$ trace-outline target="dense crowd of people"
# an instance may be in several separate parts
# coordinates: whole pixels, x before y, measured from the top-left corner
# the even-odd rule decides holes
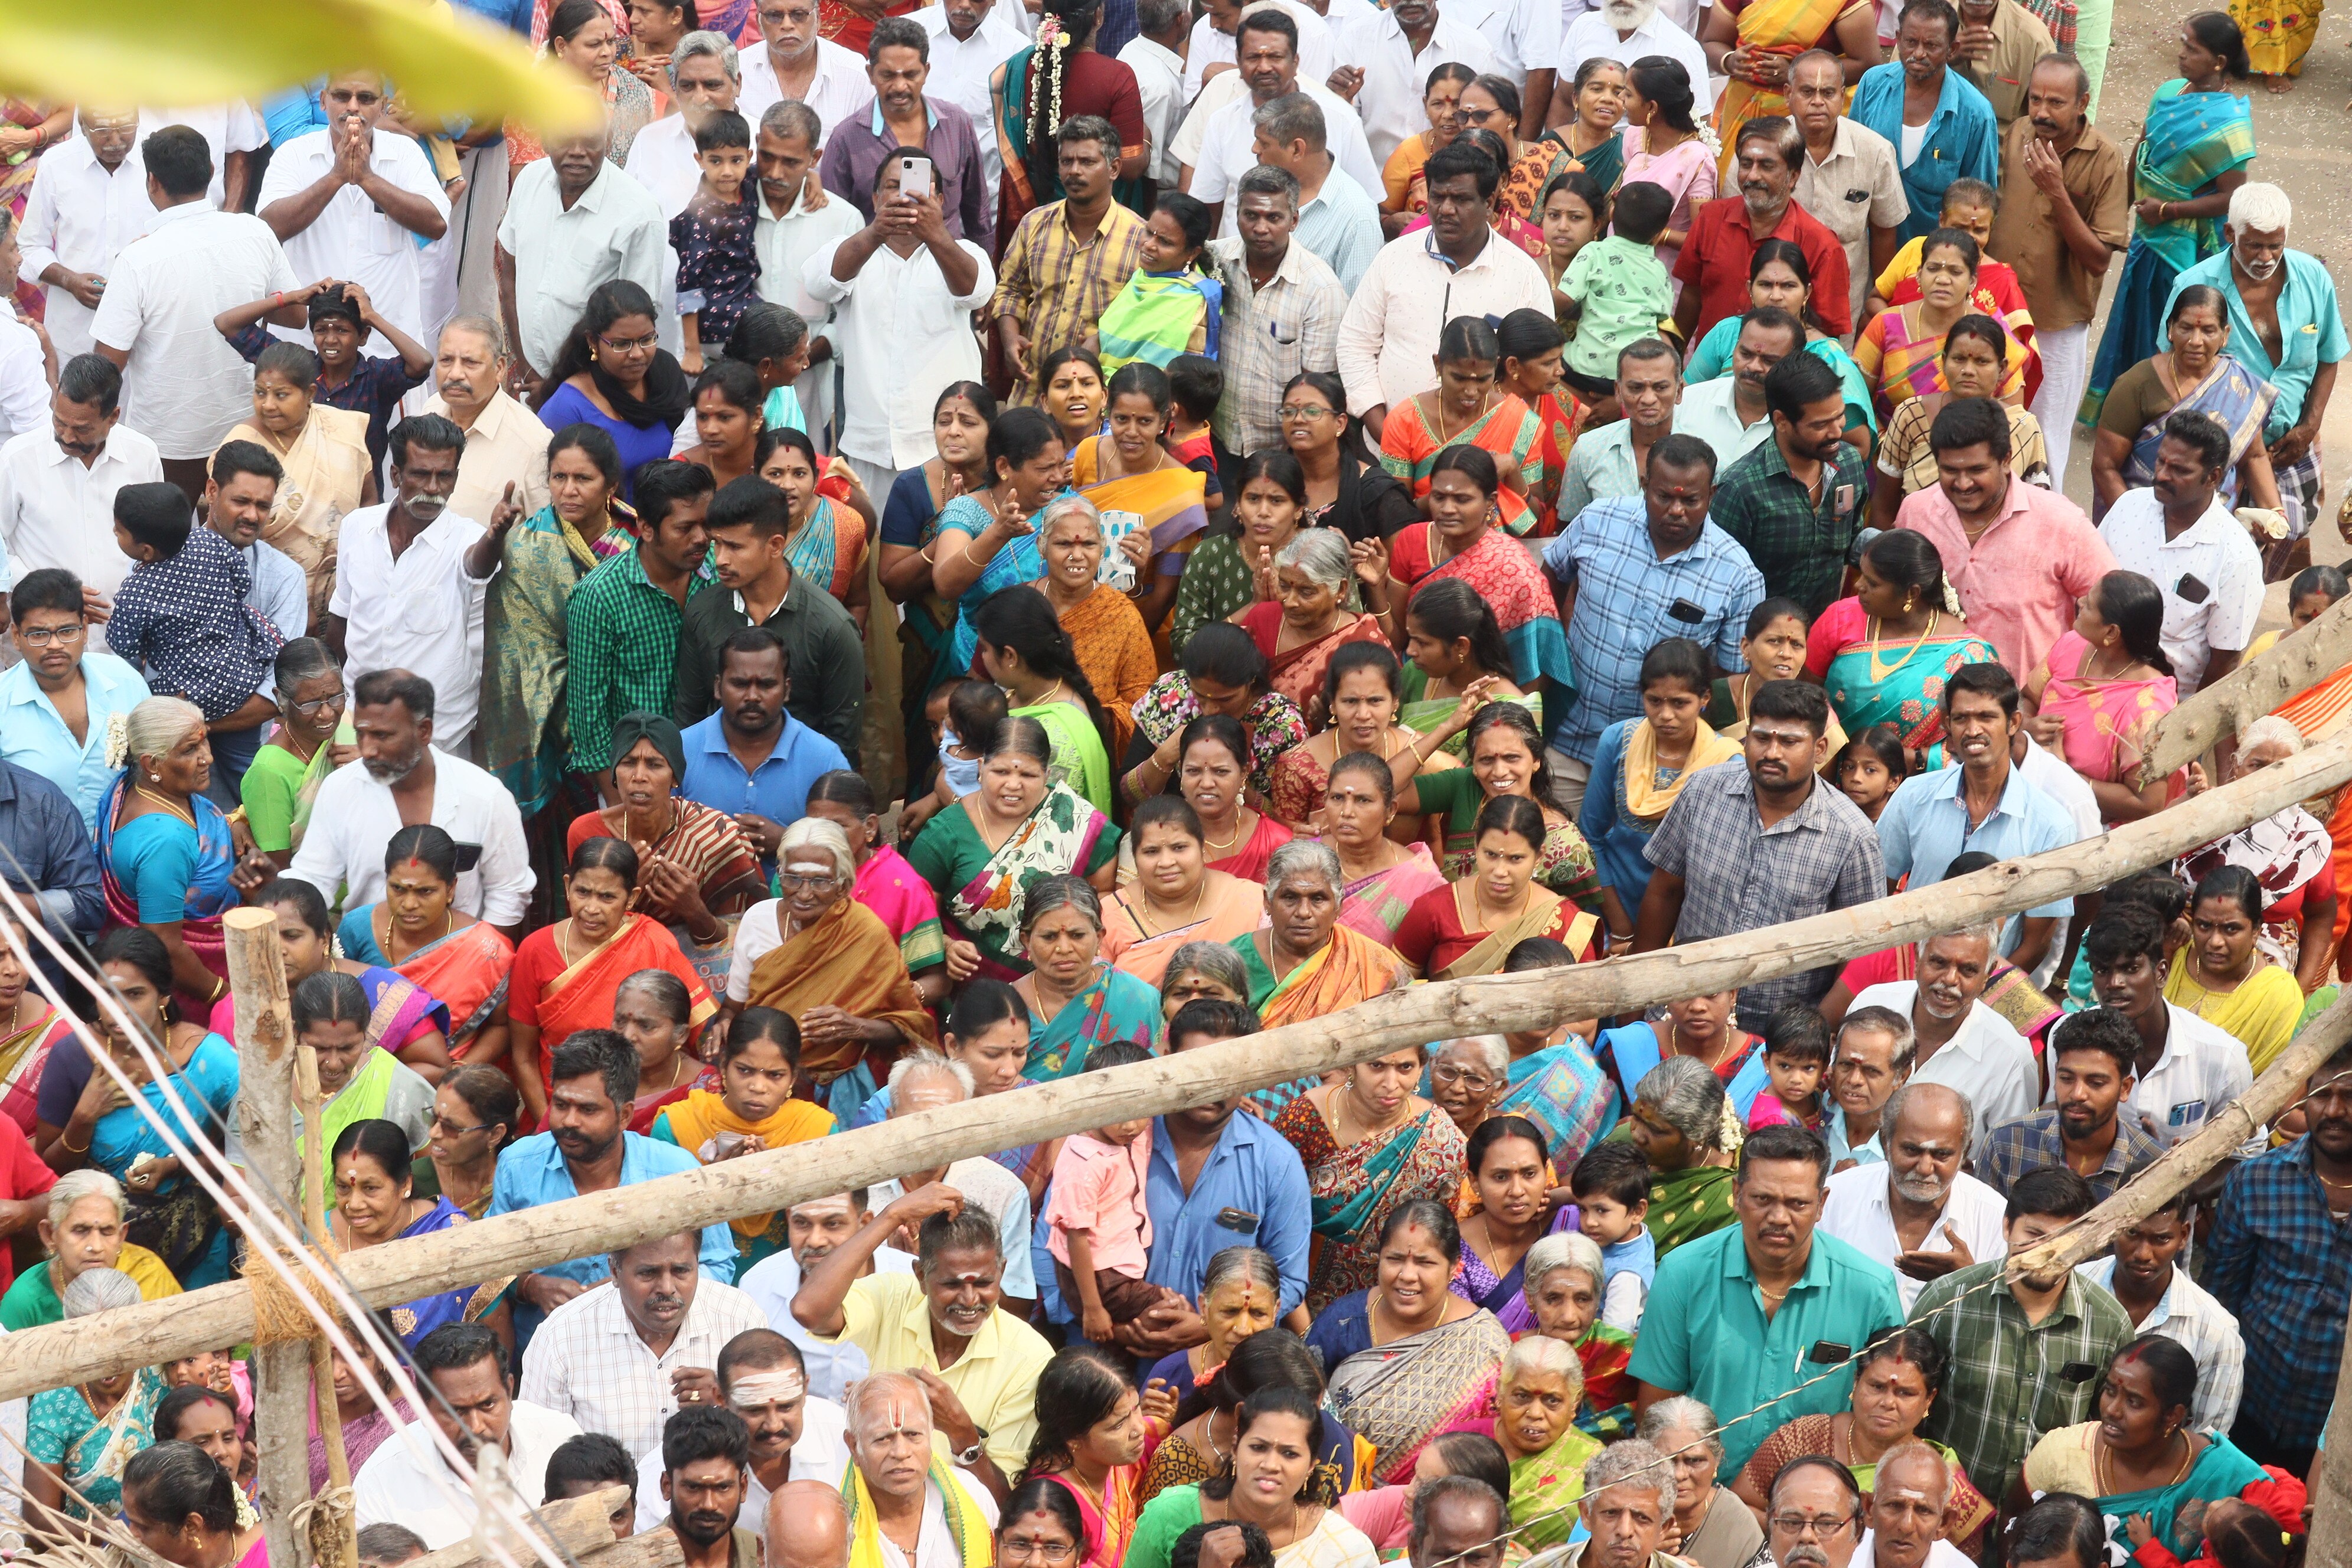
[[[604,122],[579,134],[419,118],[379,71],[342,69],[265,102],[181,110],[0,102],[0,544],[9,647],[0,663],[0,1326],[15,1332],[230,1279],[244,1245],[181,1151],[242,1152],[223,914],[269,910],[319,1090],[342,1254],[1333,1014],[1419,982],[1572,966],[1850,909],[2141,821],[2337,734],[2352,707],[2339,669],[2168,776],[2144,766],[2163,715],[2352,593],[2310,550],[2343,319],[2257,155],[2243,79],[2289,88],[2318,10],[2259,0],[2189,16],[2129,153],[2094,122],[2113,17],[2086,0],[461,0],[594,87]],[[1838,964],[1521,1034],[1455,1038],[399,1304],[377,1315],[423,1405],[378,1405],[372,1350],[333,1363],[339,1439],[309,1428],[312,1489],[349,1460],[362,1562],[382,1568],[475,1537],[475,1493],[444,1460],[497,1450],[526,1505],[629,1489],[614,1527],[674,1531],[690,1568],[1913,1568],[2297,1567],[2352,1287],[2352,1048],[2215,1171],[2059,1279],[2004,1279],[2006,1259],[2085,1214],[2244,1094],[2352,974],[2352,788],[2336,789],[2106,887]],[[179,1568],[264,1568],[250,1365],[228,1347],[0,1405],[11,1509],[35,1544],[128,1539]],[[2266,584],[2284,581],[2292,624],[2260,636]]]

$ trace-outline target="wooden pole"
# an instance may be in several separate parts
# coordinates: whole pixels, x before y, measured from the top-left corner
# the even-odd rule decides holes
[[[2273,647],[2176,706],[2152,726],[2136,787],[2142,787],[2210,751],[2221,737],[2240,731],[2253,721],[2352,664],[2352,598],[2333,605],[2303,630],[2280,638]]]
[[[2352,728],[2323,744],[2155,816],[2079,844],[1861,906],[1769,928],[1596,964],[1417,985],[1329,1016],[1134,1066],[1081,1075],[613,1191],[549,1204],[427,1237],[370,1247],[340,1259],[345,1279],[373,1306],[395,1305],[467,1283],[604,1253],[645,1238],[767,1212],[1002,1148],[1192,1106],[1252,1088],[1343,1068],[1412,1045],[1622,1012],[1813,969],[2095,889],[2135,870],[2163,862],[2352,777]],[[0,1401],[249,1337],[255,1318],[248,1289],[232,1284],[22,1331],[0,1341]]]
[[[336,1568],[357,1568],[356,1525],[347,1500],[352,1479],[333,1385],[333,1360],[331,1346],[322,1333],[309,1340],[311,1393],[329,1469],[331,1491],[346,1500],[343,1505],[310,1516],[313,1555],[322,1565],[330,1560],[319,1548],[320,1537],[329,1528],[334,1531],[332,1561]],[[312,1247],[324,1256],[333,1247],[325,1196],[332,1177],[326,1165],[321,1099],[315,1048],[298,1040],[294,1051],[295,1100],[304,1121],[303,1202]]]
[[[2336,1394],[2325,1433],[2326,1450],[2314,1460],[2308,1500],[2314,1509],[2306,1554],[2307,1568],[2346,1568],[2352,1563],[2352,1458],[2343,1458],[2352,1454],[2352,1317],[2347,1317],[2346,1339],[2336,1384]]]
[[[240,1064],[237,1127],[248,1168],[265,1192],[294,1203],[299,1174],[292,1133],[293,1031],[282,951],[272,910],[237,908],[223,917]],[[257,1454],[256,1507],[263,1521],[272,1562],[296,1568],[308,1560],[290,1524],[291,1511],[309,1499],[307,1444],[310,1358],[305,1343],[296,1342],[258,1346],[255,1354]],[[240,1296],[246,1306],[244,1328],[183,1353],[239,1343],[252,1333],[251,1297],[246,1285],[217,1287]],[[299,1212],[283,1216],[299,1231]]]

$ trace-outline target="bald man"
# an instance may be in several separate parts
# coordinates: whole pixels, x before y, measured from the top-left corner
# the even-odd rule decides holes
[[[765,1518],[769,1568],[847,1568],[850,1558],[849,1526],[843,1498],[838,1489],[818,1481],[803,1479],[787,1482],[771,1494]]]
[[[1973,1133],[1971,1106],[1958,1091],[1943,1084],[1910,1082],[1895,1090],[1885,1106],[1880,1131],[1886,1160],[1838,1172],[1830,1178],[1820,1228],[1894,1269],[1898,1292],[1906,1316],[1927,1282],[1971,1263],[2003,1255],[2003,1199],[1991,1186],[1959,1169]]]

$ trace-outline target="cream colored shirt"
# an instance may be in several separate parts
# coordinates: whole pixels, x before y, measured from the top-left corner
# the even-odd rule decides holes
[[[509,482],[516,484],[516,501],[526,520],[549,504],[547,447],[551,433],[536,416],[502,389],[495,393],[467,432],[456,485],[447,510],[460,516],[487,521],[492,517]],[[425,404],[425,413],[451,416],[446,400],[436,395]],[[388,494],[392,488],[387,478],[381,481]]]

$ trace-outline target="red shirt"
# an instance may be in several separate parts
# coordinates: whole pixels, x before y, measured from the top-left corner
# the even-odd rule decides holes
[[[58,1176],[35,1154],[26,1135],[11,1117],[0,1116],[0,1200],[20,1201],[46,1194],[55,1184]],[[10,1248],[0,1245],[0,1293],[14,1283],[16,1270]]]
[[[1690,340],[1696,343],[1717,321],[1749,310],[1748,266],[1759,237],[1751,234],[1745,199],[1737,194],[1705,203],[1698,210],[1673,272],[1685,288],[1698,289],[1699,314]],[[1843,247],[1832,233],[1791,200],[1770,237],[1795,241],[1806,258],[1811,273],[1811,303],[1824,331],[1842,338],[1852,331],[1850,273]]]

